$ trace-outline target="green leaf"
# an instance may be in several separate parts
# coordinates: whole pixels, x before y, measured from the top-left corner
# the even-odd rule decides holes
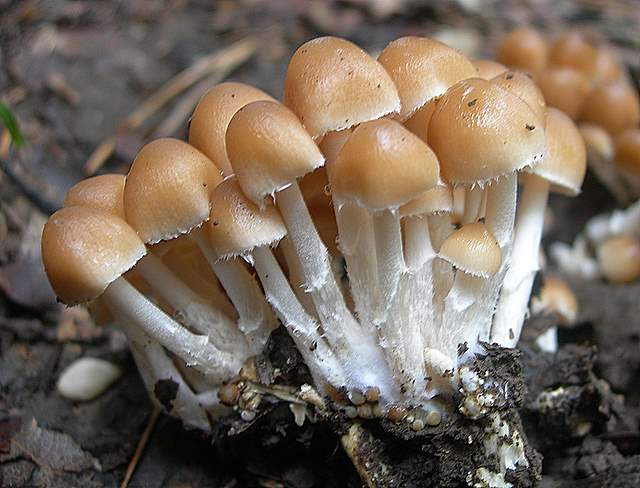
[[[24,145],[24,139],[22,135],[16,120],[8,107],[4,104],[0,102],[0,119],[10,133],[13,142],[16,147],[20,147]]]

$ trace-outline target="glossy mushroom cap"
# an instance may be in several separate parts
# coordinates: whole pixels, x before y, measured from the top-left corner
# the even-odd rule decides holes
[[[578,127],[585,143],[587,151],[588,157],[597,157],[609,161],[613,160],[615,150],[613,140],[611,136],[605,129],[595,124],[581,123]]]
[[[544,96],[544,98],[548,106],[556,107],[564,112],[574,120],[578,120],[580,115],[586,98],[592,87],[586,77],[577,70],[569,67],[550,67],[535,78],[537,83]]]
[[[356,45],[346,40],[334,37],[320,37],[301,45],[290,60],[285,80],[284,93],[284,104],[292,110],[299,118],[314,139],[332,131],[337,131],[354,126],[366,121],[377,119],[388,114],[400,112],[400,101],[395,85],[383,66]]]
[[[443,243],[440,249],[439,256],[467,274],[479,277],[487,278],[495,274],[500,268],[502,255],[499,245],[494,237],[481,222],[476,222],[465,225],[451,234]]]
[[[280,241],[286,234],[286,228],[276,208],[272,205],[260,209],[244,195],[235,177],[227,179],[215,188],[211,197],[212,207],[209,221],[206,225],[207,232],[213,248],[218,256],[225,258],[237,256],[251,251],[256,247],[273,245]]]
[[[551,189],[557,192],[574,196],[580,193],[586,170],[586,148],[580,132],[572,120],[560,110],[550,107],[547,111],[545,135],[546,147],[544,157],[540,163],[527,170],[527,172],[543,178],[551,183]]]
[[[100,296],[109,285],[137,263],[146,253],[146,248],[134,230],[122,219],[103,210],[79,206],[70,206],[57,211],[49,219],[44,228],[42,239],[42,255],[46,274],[56,294],[61,301],[69,305],[87,302]]]
[[[118,174],[106,174],[85,179],[79,182],[72,187],[65,196],[64,203],[64,207],[75,206],[84,206],[101,209],[113,214],[123,219],[125,219],[123,194],[125,183],[125,176]]]
[[[452,87],[439,100],[429,125],[429,142],[438,157],[443,177],[452,184],[482,184],[541,161],[544,150],[544,121],[539,119],[527,103],[516,95],[492,82],[476,78],[460,82]]]
[[[428,102],[415,112],[409,119],[405,121],[403,125],[426,143],[428,143],[428,135],[429,123],[437,105],[437,99],[434,99]]]
[[[319,149],[293,112],[277,102],[259,101],[250,103],[238,111],[229,124],[226,137],[228,155],[239,183],[246,195],[257,204],[261,205],[264,198],[284,188],[294,181],[324,164],[324,158]]]
[[[251,102],[261,100],[274,100],[270,96],[258,89],[246,84],[234,82],[225,82],[212,87],[199,101],[192,116],[189,128],[189,143],[210,158],[226,177],[233,173],[226,151],[225,135],[229,123],[234,114],[245,105]]]
[[[520,69],[535,74],[539,73],[546,67],[548,62],[546,41],[536,30],[524,27],[520,27],[509,33],[502,41],[498,48],[496,58],[501,63],[513,69]]]
[[[397,122],[389,120],[378,120],[365,123],[356,128],[340,152],[331,173],[331,185],[333,194],[339,199],[352,201],[373,211],[399,207],[438,184],[439,173],[437,157],[427,145]]]
[[[583,107],[581,119],[604,127],[611,134],[616,134],[627,128],[638,125],[640,121],[640,103],[636,92],[633,87],[624,81],[614,81],[595,88],[586,99]]]
[[[424,37],[403,37],[389,43],[378,57],[378,61],[383,65],[395,83],[400,97],[401,107],[398,120],[403,121],[410,117],[415,111],[432,99],[442,94],[452,85],[461,80],[476,76],[476,71],[470,60],[456,50],[438,41]]]
[[[483,78],[481,79],[489,80],[509,70],[505,65],[496,61],[487,59],[479,59],[472,62],[476,69],[477,73],[474,77]]]
[[[561,35],[552,42],[549,49],[549,63],[556,66],[571,67],[579,71],[589,79],[592,79],[595,74],[596,62],[596,50],[578,31],[570,31]]]
[[[492,79],[491,81],[515,94],[527,103],[539,119],[544,119],[545,115],[546,107],[544,96],[530,75],[520,71],[507,71]]]
[[[127,176],[124,192],[124,203],[127,220],[145,242],[153,244],[163,240],[173,239],[181,234],[187,233],[208,219],[210,206],[209,197],[212,190],[222,179],[218,168],[202,153],[188,144],[177,139],[163,138],[152,142],[143,147],[136,157]]]
[[[415,198],[400,208],[400,213],[402,217],[451,213],[453,210],[453,196],[451,188],[442,182],[433,187],[421,195]]]
[[[640,176],[640,128],[630,128],[619,134],[614,140],[615,148],[615,165],[629,175]]]
[[[632,237],[624,235],[618,235],[610,238],[603,242],[598,248],[596,253],[600,270],[604,277],[609,281],[613,283],[626,283],[634,281],[640,278],[640,241]]]

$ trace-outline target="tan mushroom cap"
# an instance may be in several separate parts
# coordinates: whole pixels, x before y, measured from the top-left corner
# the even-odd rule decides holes
[[[319,148],[325,158],[326,175],[330,173],[333,165],[340,151],[350,136],[352,131],[351,129],[346,129],[341,131],[327,133],[319,144]]]
[[[290,61],[285,79],[284,94],[284,104],[297,115],[314,139],[332,131],[337,131],[354,126],[366,121],[377,119],[385,115],[400,112],[400,100],[395,85],[384,67],[363,50],[349,41],[334,37],[320,37],[303,44],[294,54]]]
[[[373,211],[397,208],[435,186],[439,180],[439,171],[437,157],[426,144],[397,122],[384,119],[365,123],[356,128],[340,152],[331,172],[331,187],[334,196],[342,200],[350,200]]]
[[[428,135],[429,123],[437,105],[437,99],[434,99],[428,102],[419,109],[407,120],[403,124],[406,128],[416,135],[426,143],[428,143]]]
[[[509,68],[503,64],[493,60],[485,59],[477,59],[472,62],[478,73],[474,76],[487,80],[489,80],[509,70]]]
[[[579,71],[589,79],[592,79],[596,71],[596,60],[597,52],[594,46],[587,41],[578,31],[569,31],[556,38],[551,44],[549,50],[549,63],[556,66],[571,67]]]
[[[581,119],[604,127],[611,134],[616,134],[627,128],[638,125],[640,121],[640,104],[636,90],[625,81],[614,81],[596,87],[585,100]]]
[[[237,256],[251,251],[257,247],[274,245],[286,235],[286,228],[275,206],[270,205],[260,209],[244,195],[235,177],[228,178],[215,188],[211,197],[212,206],[209,222],[205,225],[212,246],[218,256],[225,258]]]
[[[163,138],[152,142],[143,147],[136,157],[127,176],[124,193],[124,203],[127,220],[145,242],[151,244],[170,239],[189,232],[209,218],[209,196],[212,190],[222,179],[219,170],[205,155],[185,142],[170,138]]]
[[[636,176],[640,176],[640,128],[630,128],[616,136],[614,141],[615,147],[615,160],[616,166],[628,174]]]
[[[87,302],[100,296],[109,285],[131,268],[145,255],[146,251],[144,244],[135,232],[124,220],[104,210],[79,206],[70,206],[57,211],[49,219],[44,228],[42,238],[42,254],[45,271],[56,294],[61,301],[69,305]]]
[[[504,175],[509,174],[540,161],[544,151],[544,121],[539,119],[526,102],[511,92],[489,81],[477,78],[461,81],[452,87],[439,100],[429,125],[428,141],[440,161],[441,171],[445,180],[454,185],[462,184],[471,185],[478,183],[483,184]]]
[[[500,268],[502,255],[499,245],[494,237],[482,222],[475,222],[463,226],[451,234],[443,243],[439,252],[439,256],[467,274],[479,277],[487,278],[495,274]]]
[[[624,71],[621,62],[609,48],[605,46],[596,48],[595,61],[595,72],[592,81],[596,84],[604,83],[622,79]]]
[[[498,48],[496,58],[499,62],[511,68],[524,70],[534,74],[541,72],[547,65],[548,61],[547,48],[546,42],[539,32],[533,29],[525,27],[520,27],[510,32],[501,42]]]
[[[257,101],[249,104],[238,111],[229,125],[226,137],[228,155],[239,183],[246,195],[257,204],[261,205],[264,198],[284,188],[299,178],[324,164],[324,158],[319,149],[293,112],[279,103],[266,101]]]
[[[527,103],[539,119],[544,119],[546,110],[546,105],[544,97],[540,89],[533,80],[530,75],[520,71],[507,71],[492,79],[491,81],[515,94]]]
[[[64,206],[84,206],[101,209],[125,219],[123,194],[125,183],[125,176],[118,174],[106,174],[88,178],[81,181],[74,185],[67,193],[64,200]]]
[[[432,215],[450,213],[453,211],[453,195],[451,187],[443,183],[439,183],[434,187],[428,190],[421,195],[415,198],[400,208],[400,213],[402,217],[406,217],[426,215]]]
[[[585,143],[587,153],[589,158],[594,157],[601,158],[607,161],[613,160],[615,151],[613,139],[605,129],[597,125],[588,123],[581,123],[578,127]]]
[[[557,318],[560,324],[566,326],[572,325],[576,321],[578,314],[578,302],[576,297],[569,285],[563,280],[557,277],[549,276],[544,278],[544,283],[541,289],[539,297],[534,297],[531,302],[531,310],[533,314],[545,312],[554,314]]]
[[[424,37],[402,37],[388,44],[377,59],[385,68],[395,83],[400,97],[401,107],[398,120],[403,121],[410,117],[415,111],[432,99],[442,94],[452,85],[461,80],[476,76],[476,71],[471,61],[458,51],[438,41]]]
[[[640,278],[640,241],[632,237],[625,235],[618,235],[610,238],[603,242],[598,248],[596,253],[600,270],[605,278],[612,283],[626,283],[634,281]]]
[[[536,81],[541,91],[548,106],[553,106],[563,111],[574,120],[578,120],[580,115],[586,98],[591,89],[591,86],[587,78],[576,69],[568,67],[551,67],[536,77]]]
[[[245,105],[251,102],[261,100],[274,100],[271,96],[256,88],[239,82],[225,82],[214,86],[200,99],[192,116],[189,128],[189,143],[209,157],[225,176],[232,174],[232,168],[227,156],[225,138],[226,131],[229,123],[234,114]]]
[[[546,147],[544,157],[540,163],[526,170],[528,172],[551,182],[551,190],[560,193],[574,196],[580,193],[586,170],[586,148],[580,132],[572,120],[560,110],[550,107],[547,111],[547,116],[545,134]]]

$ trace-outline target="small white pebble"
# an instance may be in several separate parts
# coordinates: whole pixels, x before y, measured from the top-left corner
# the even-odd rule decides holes
[[[249,422],[255,419],[256,415],[256,413],[252,411],[244,410],[243,410],[240,415],[242,420],[248,422]]]
[[[60,375],[57,385],[57,389],[60,395],[70,400],[77,401],[88,401],[94,399],[107,390],[109,386],[121,376],[122,372],[118,367],[107,361],[96,358],[85,357],[77,360],[70,364]]]
[[[436,426],[440,424],[441,420],[441,415],[439,412],[435,411],[431,411],[427,414],[426,419],[426,421],[427,425],[432,426]]]

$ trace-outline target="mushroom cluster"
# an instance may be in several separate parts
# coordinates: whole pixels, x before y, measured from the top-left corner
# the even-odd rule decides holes
[[[533,75],[549,106],[556,107],[578,122],[587,147],[590,167],[598,177],[623,204],[640,197],[640,100],[620,61],[615,57],[610,47],[589,42],[582,34],[576,31],[569,31],[548,42],[539,32],[527,27],[521,27],[512,31],[501,41],[496,54],[497,60],[505,66],[526,71]]]
[[[453,48],[428,38],[408,37],[391,42],[376,59],[347,40],[326,36],[307,42],[296,51],[288,65],[282,104],[254,87],[226,82],[212,88],[199,102],[189,128],[189,144],[176,139],[159,139],[141,148],[126,176],[102,175],[79,183],[68,194],[64,208],[50,216],[42,241],[45,270],[60,300],[67,304],[89,303],[104,322],[114,322],[126,332],[139,370],[153,399],[188,424],[209,431],[211,421],[235,407],[248,421],[260,398],[243,395],[240,371],[250,358],[262,352],[272,330],[282,323],[307,365],[317,392],[349,417],[381,417],[408,422],[415,431],[437,423],[455,409],[474,419],[490,413],[495,383],[490,377],[480,378],[469,366],[487,341],[511,348],[518,342],[536,272],[544,212],[549,192],[577,195],[585,173],[585,147],[572,119],[546,104],[534,81],[522,72],[506,71],[481,78],[478,67]],[[521,464],[521,441],[512,441],[510,453]]]

